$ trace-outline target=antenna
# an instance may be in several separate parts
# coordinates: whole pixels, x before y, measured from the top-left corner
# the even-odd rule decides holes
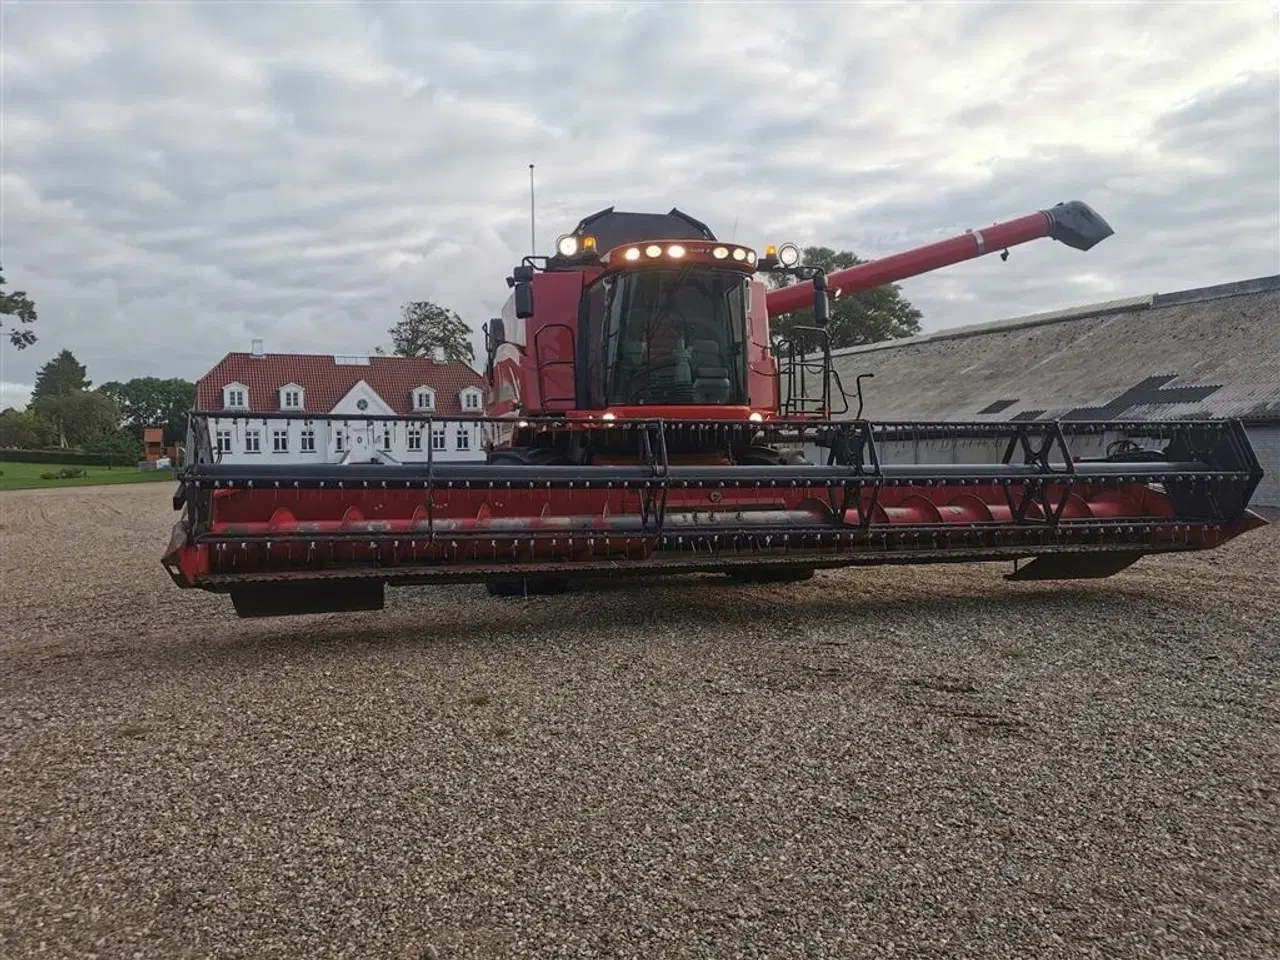
[[[736,233],[738,226],[738,220],[739,219],[735,218],[732,235],[731,236],[731,242],[736,242]]]
[[[530,225],[531,247],[530,256],[536,256],[535,207],[534,180],[534,164],[530,162],[529,166],[530,188]]]

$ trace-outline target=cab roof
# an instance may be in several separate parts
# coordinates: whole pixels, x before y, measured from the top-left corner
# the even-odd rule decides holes
[[[642,243],[653,240],[697,240],[716,241],[716,237],[706,225],[674,207],[666,214],[615,211],[611,205],[581,220],[571,234],[580,237],[589,235],[596,238],[596,249],[602,254],[621,245]],[[580,266],[579,262],[560,257],[558,253],[548,258],[548,267],[574,264]]]

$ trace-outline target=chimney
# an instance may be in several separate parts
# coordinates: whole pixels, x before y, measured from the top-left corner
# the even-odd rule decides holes
[[[251,347],[251,355],[255,358],[260,358],[264,357],[263,339],[253,339]]]

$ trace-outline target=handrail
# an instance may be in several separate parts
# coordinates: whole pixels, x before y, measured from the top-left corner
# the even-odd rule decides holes
[[[556,366],[568,366],[576,371],[576,345],[573,338],[574,330],[569,325],[561,323],[549,323],[540,327],[534,335],[532,344],[535,362],[535,367],[540,403],[545,408],[548,403],[563,403],[576,404],[575,395],[551,397],[546,396],[545,373],[546,368]],[[569,332],[570,359],[543,360],[541,356],[540,338],[550,329],[563,329]]]

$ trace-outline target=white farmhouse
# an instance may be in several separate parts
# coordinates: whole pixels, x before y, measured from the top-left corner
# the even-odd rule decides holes
[[[213,447],[224,462],[293,464],[366,462],[374,458],[389,463],[425,462],[429,454],[434,461],[484,460],[481,425],[455,421],[433,422],[427,418],[483,415],[483,378],[464,363],[390,356],[349,356],[263,353],[255,344],[254,352],[229,354],[197,382],[196,412],[207,416]]]

